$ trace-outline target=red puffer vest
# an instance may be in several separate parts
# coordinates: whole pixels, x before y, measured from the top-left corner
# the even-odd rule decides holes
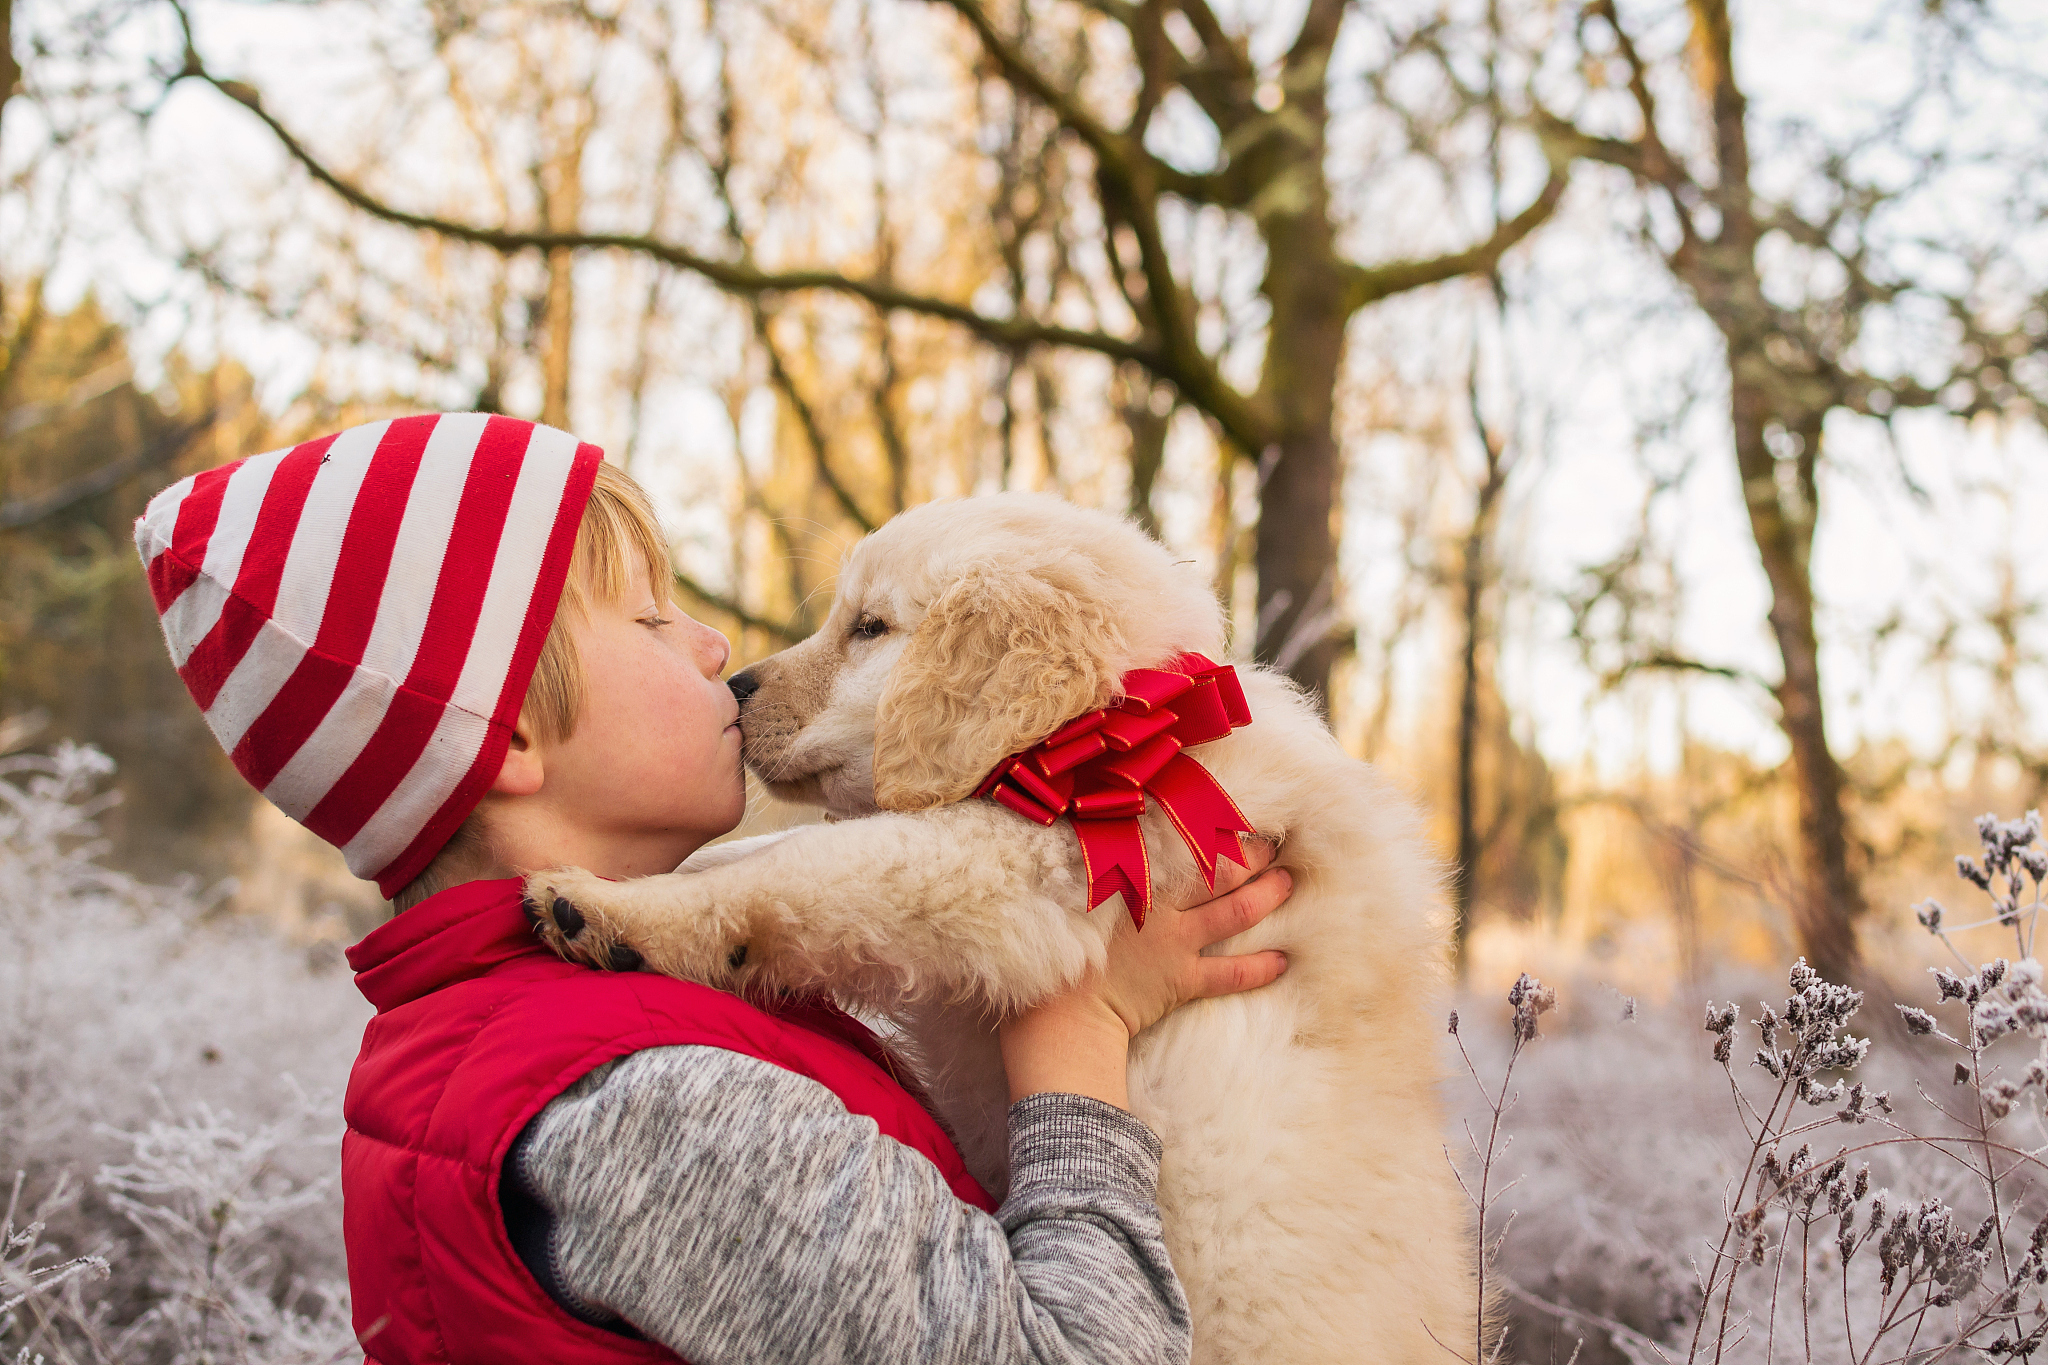
[[[865,1027],[828,1005],[808,1001],[769,1013],[717,990],[654,975],[602,973],[558,960],[531,934],[515,879],[472,883],[438,894],[371,933],[348,953],[360,989],[376,1008],[347,1089],[343,1149],[344,1232],[356,1330],[372,1365],[538,1362],[565,1365],[678,1360],[667,1349],[583,1323],[559,1306],[534,1279],[511,1245],[500,1205],[499,1176],[510,1145],[536,1113],[574,1081],[604,1062],[643,1048],[682,1044],[715,1045],[813,1078],[886,1134],[929,1157],[963,1201],[994,1208],[936,1122],[895,1078],[887,1053]]]

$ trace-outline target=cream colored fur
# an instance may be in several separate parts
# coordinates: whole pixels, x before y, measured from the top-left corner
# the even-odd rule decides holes
[[[1221,657],[1222,617],[1203,579],[1127,523],[1041,495],[1001,495],[927,505],[903,514],[857,545],[844,566],[833,612],[816,636],[758,667],[762,685],[743,712],[749,764],[782,793],[823,803],[836,822],[707,850],[675,874],[615,884],[565,869],[530,878],[534,899],[571,898],[587,925],[562,951],[603,964],[618,943],[638,949],[648,968],[740,990],[829,988],[846,1003],[896,1019],[969,1165],[995,1193],[1005,1188],[1005,1085],[991,1021],[1071,982],[1101,954],[1122,907],[1117,899],[1084,915],[1081,861],[1070,827],[1041,828],[988,801],[965,800],[994,763],[1112,696],[1118,675],[1190,649]],[[1376,1364],[1451,1360],[1443,1343],[1470,1342],[1474,1300],[1468,1220],[1443,1153],[1437,1058],[1445,937],[1438,876],[1412,808],[1376,771],[1344,753],[1310,705],[1280,674],[1240,667],[1254,723],[1193,753],[1218,778],[1296,878],[1290,903],[1218,952],[1284,948],[1291,969],[1272,987],[1185,1006],[1134,1040],[1130,1068],[1131,1108],[1165,1143],[1159,1200],[1171,1253],[1194,1310],[1196,1361]],[[1161,915],[1207,897],[1195,864],[1156,809],[1143,819]]]

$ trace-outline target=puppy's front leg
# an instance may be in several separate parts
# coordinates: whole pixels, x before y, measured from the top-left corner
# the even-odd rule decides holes
[[[563,955],[617,969],[637,966],[730,989],[830,989],[884,1008],[909,997],[971,999],[1002,1013],[1058,989],[1100,959],[1106,927],[1080,919],[1083,892],[1072,831],[1038,827],[992,805],[974,801],[914,814],[888,814],[797,830],[758,853],[710,869],[613,882],[573,868],[530,874],[525,885],[544,937]]]

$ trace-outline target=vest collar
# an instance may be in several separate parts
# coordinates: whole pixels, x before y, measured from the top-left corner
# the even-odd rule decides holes
[[[519,878],[474,881],[437,893],[371,932],[346,952],[360,991],[381,1014],[459,981],[482,976],[514,958],[530,955],[555,960],[535,935],[523,909]]]
[[[483,976],[514,959],[532,956],[552,965],[560,962],[536,935],[524,909],[520,878],[472,881],[435,894],[371,932],[346,952],[360,991],[381,1014],[460,981]],[[843,1043],[870,1059],[930,1108],[915,1081],[867,1026],[837,1007],[827,995],[796,996],[785,993],[779,1000],[748,1002],[764,1013]]]

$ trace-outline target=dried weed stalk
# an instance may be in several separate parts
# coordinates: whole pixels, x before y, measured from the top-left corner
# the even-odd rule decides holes
[[[2030,951],[2048,869],[2037,813],[2018,821],[1979,820],[1982,859],[1959,858],[1959,875],[1993,900],[1990,917],[1960,925],[1935,901],[1919,907],[1920,922],[1950,949],[1961,971],[1936,968],[1933,1008],[1898,1005],[1906,1033],[1948,1053],[1940,1068],[1949,1098],[1916,1081],[1916,1119],[1902,1116],[1889,1094],[1857,1078],[1872,1043],[1845,1031],[1864,1001],[1861,992],[1824,980],[1802,960],[1792,966],[1783,1004],[1760,1003],[1748,1042],[1737,1005],[1708,1003],[1704,1025],[1746,1140],[1746,1159],[1725,1186],[1722,1225],[1705,1235],[1693,1260],[1698,1294],[1681,1340],[1655,1341],[1625,1326],[1564,1305],[1539,1304],[1555,1316],[1606,1330],[1615,1347],[1631,1360],[1713,1365],[1739,1360],[1931,1365],[1944,1360],[2032,1361],[2048,1339],[2048,1197],[2041,1106],[2048,1093],[2048,994]],[[1510,994],[1515,1042],[1498,1089],[1488,1090],[1460,1040],[1458,1047],[1494,1121],[1485,1141],[1472,1140],[1477,1179],[1466,1186],[1479,1217],[1482,1272],[1475,1359],[1492,1363],[1509,1347],[1488,1337],[1489,1308],[1502,1279],[1491,1267],[1506,1228],[1490,1231],[1497,1165],[1509,1142],[1502,1130],[1514,1065],[1554,996],[1525,975]],[[1996,924],[2014,933],[2016,958],[1971,963],[1952,935]],[[1890,1176],[1940,1186],[1940,1192],[1901,1197],[1873,1180],[1873,1167]],[[1909,1059],[1924,1075],[1930,1053]]]
[[[1508,993],[1513,1025],[1513,1044],[1498,1087],[1489,1090],[1459,1035],[1460,1021],[1456,1010],[1449,1015],[1448,1026],[1467,1071],[1485,1102],[1489,1122],[1486,1140],[1482,1145],[1469,1122],[1464,1125],[1476,1168],[1470,1180],[1454,1158],[1451,1168],[1475,1211],[1480,1252],[1477,1270],[1478,1287],[1471,1361],[1493,1365],[1506,1345],[1505,1337],[1498,1333],[1493,1306],[1499,1286],[1489,1284],[1489,1276],[1500,1245],[1512,1223],[1512,1215],[1495,1231],[1488,1226],[1493,1207],[1515,1184],[1494,1188],[1494,1167],[1512,1143],[1512,1136],[1503,1132],[1503,1120],[1518,1098],[1511,1088],[1514,1068],[1525,1046],[1537,1038],[1539,1017],[1556,1006],[1556,991],[1523,972]]]

